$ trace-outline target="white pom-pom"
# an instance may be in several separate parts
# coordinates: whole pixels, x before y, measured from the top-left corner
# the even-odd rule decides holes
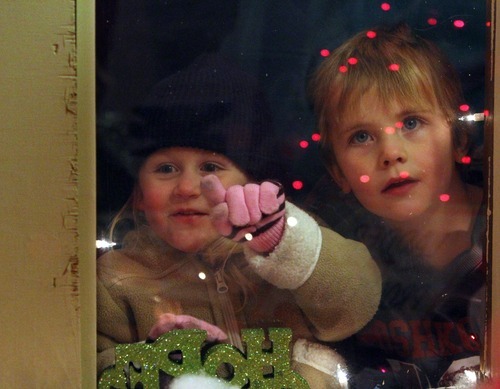
[[[182,375],[178,377],[173,380],[169,387],[172,389],[189,389],[196,388],[219,389],[235,389],[239,387],[231,385],[223,380],[208,376],[201,373],[198,375]]]

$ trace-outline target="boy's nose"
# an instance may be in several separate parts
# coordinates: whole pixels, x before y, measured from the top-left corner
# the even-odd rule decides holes
[[[382,146],[380,158],[381,165],[384,167],[389,167],[395,164],[399,163],[403,163],[407,161],[407,153],[404,145],[404,141],[396,134],[388,134],[382,143]]]
[[[174,195],[181,197],[196,197],[201,195],[201,185],[200,187],[201,177],[197,174],[186,172],[184,172],[179,175],[174,191]]]

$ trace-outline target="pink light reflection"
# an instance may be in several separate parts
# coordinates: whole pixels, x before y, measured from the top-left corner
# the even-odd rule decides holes
[[[364,175],[360,176],[360,181],[363,183],[368,183],[370,181],[370,177],[367,175]]]
[[[441,194],[439,197],[440,201],[445,202],[449,201],[450,199],[450,195],[448,194]]]
[[[321,51],[320,49],[320,54],[322,57],[326,57],[330,55],[330,51],[327,49],[322,49]]]

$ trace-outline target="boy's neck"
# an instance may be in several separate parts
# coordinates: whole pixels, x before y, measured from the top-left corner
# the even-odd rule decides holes
[[[482,189],[461,183],[450,194],[450,201],[443,206],[436,207],[426,214],[412,220],[399,223],[389,222],[407,241],[411,246],[416,248],[423,256],[425,262],[437,269],[442,269],[452,262],[459,254],[471,247],[472,229],[482,201]]]

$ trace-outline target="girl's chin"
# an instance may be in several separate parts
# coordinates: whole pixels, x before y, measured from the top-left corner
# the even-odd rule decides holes
[[[200,239],[192,239],[192,237],[188,238],[187,237],[184,239],[170,240],[172,241],[166,242],[171,246],[180,251],[188,253],[195,253],[203,251],[210,243],[214,241],[217,237],[210,239],[206,238]]]

